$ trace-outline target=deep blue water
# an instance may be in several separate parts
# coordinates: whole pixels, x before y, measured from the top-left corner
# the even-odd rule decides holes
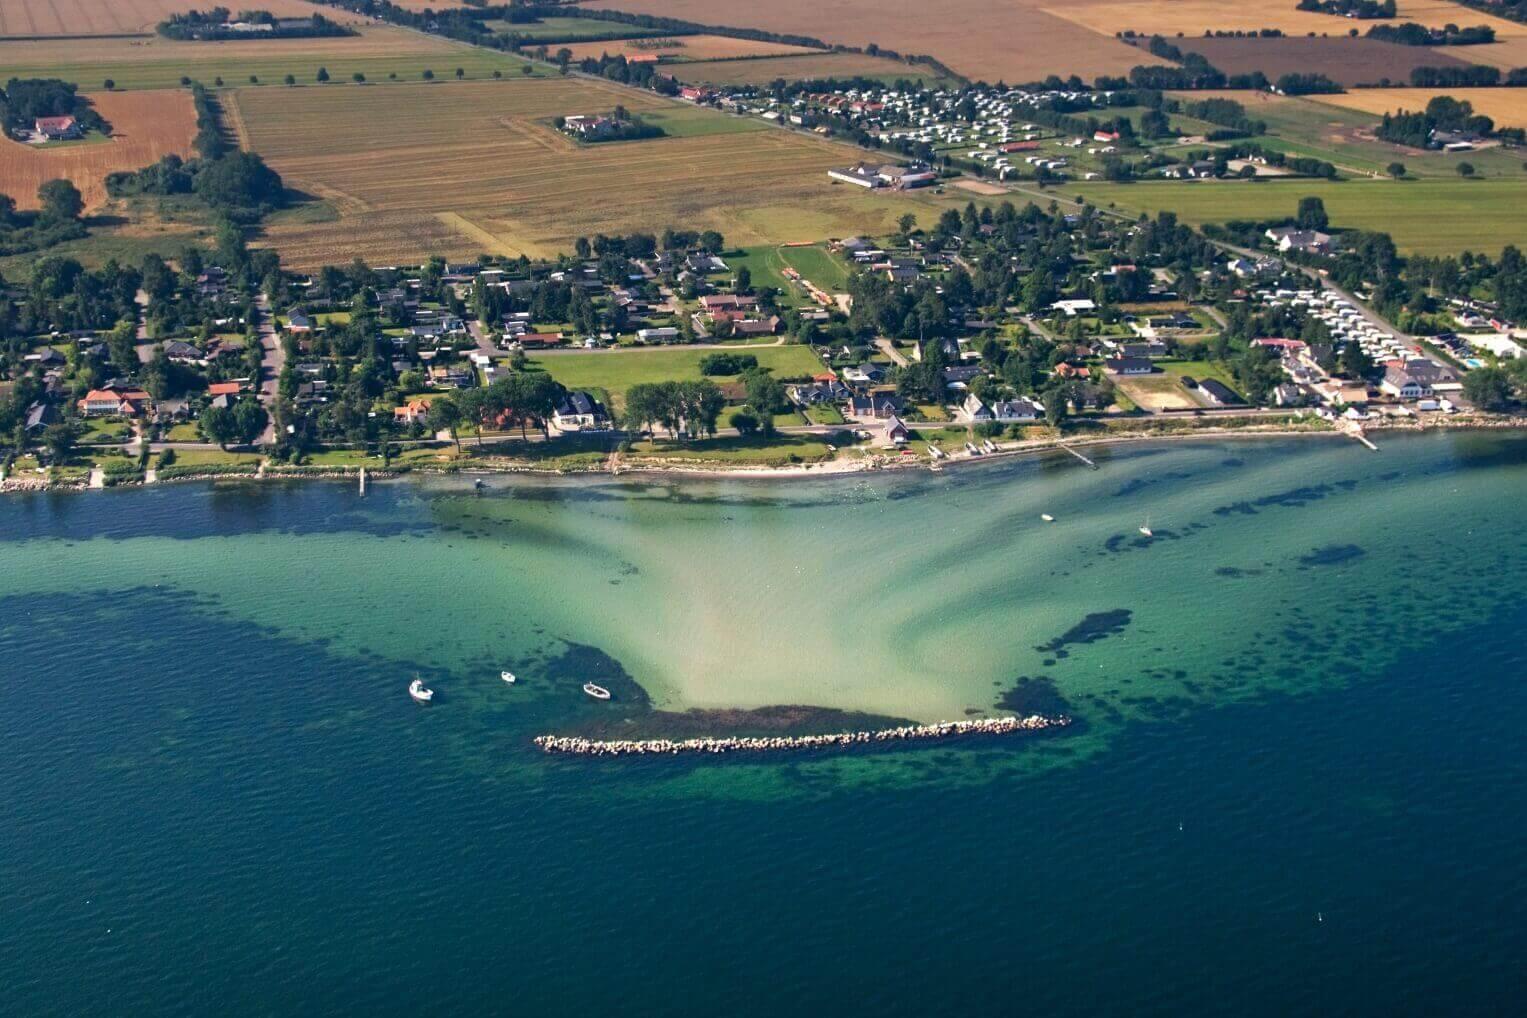
[[[682,780],[715,777],[711,764],[649,760],[614,766],[545,760],[525,750],[523,729],[451,728],[443,711],[423,723],[408,703],[358,701],[344,679],[369,663],[243,620],[210,598],[156,587],[0,597],[0,673],[12,706],[0,717],[0,1014],[274,1014],[347,1012],[456,1014],[1097,1013],[1516,1013],[1524,986],[1527,783],[1523,576],[1492,576],[1504,593],[1497,607],[1446,629],[1377,633],[1357,614],[1353,630],[1404,649],[1382,673],[1318,692],[1193,708],[1167,722],[1126,722],[1103,751],[1016,777],[996,765],[1030,746],[932,747],[863,763],[872,768],[914,760],[920,778],[869,787],[837,783],[804,760],[769,764],[794,785],[791,794],[684,794]],[[1479,561],[1519,564],[1520,537],[1494,534],[1512,553]]]

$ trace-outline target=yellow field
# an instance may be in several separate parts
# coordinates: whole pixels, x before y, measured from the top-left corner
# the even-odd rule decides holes
[[[109,172],[141,168],[169,154],[190,155],[195,126],[189,91],[160,92],[144,91],[129,93],[97,93],[89,96],[101,114],[114,126],[111,141],[88,142],[41,148],[0,138],[0,192],[14,197],[21,208],[37,208],[36,191],[43,182],[59,178],[70,179],[80,190],[89,209],[99,206],[106,198],[104,180]]]
[[[712,134],[690,128],[683,137],[580,146],[547,125],[553,116],[606,110],[619,103],[638,112],[677,110],[687,116],[710,115],[653,95],[580,79],[563,78],[369,88],[239,90],[225,96],[249,144],[281,172],[288,184],[324,200],[328,207],[276,217],[261,242],[278,247],[291,265],[309,267],[359,256],[375,262],[414,262],[430,254],[464,255],[485,251],[542,256],[568,249],[576,236],[675,227],[719,229],[737,244],[775,243],[889,230],[902,212],[931,208],[927,200],[872,194],[827,180],[825,170],[854,158],[853,149],[774,129]]]
[[[899,78],[931,80],[938,75],[930,67],[856,53],[808,51],[805,55],[746,60],[695,61],[675,70],[684,81],[719,85],[742,84],[767,84],[779,78],[790,80],[817,78],[876,77],[888,80]]]
[[[1362,22],[1298,10],[1295,2],[1241,6],[1218,0],[1075,0],[1063,4],[1048,0],[1038,0],[1038,7],[1050,14],[1108,36],[1130,29],[1138,34],[1159,34],[1171,38],[1182,32],[1186,43],[1208,30],[1253,31],[1264,28],[1281,30],[1288,36],[1320,35],[1343,36],[1355,27],[1363,34],[1374,22]],[[1497,44],[1449,49],[1448,55],[1474,62],[1506,68],[1527,65],[1527,27],[1443,0],[1398,0],[1399,18],[1385,24],[1398,24],[1409,21],[1435,28],[1451,23],[1464,26],[1488,25],[1496,29]]]
[[[214,3],[191,0],[0,0],[0,36],[20,37],[102,35],[152,32],[155,26],[170,14],[213,7]],[[257,8],[282,17],[301,17],[321,13],[333,20],[353,20],[354,16],[329,7],[308,3],[303,0],[261,0]]]
[[[1516,88],[1482,88],[1426,89],[1404,88],[1400,89],[1360,89],[1342,94],[1318,97],[1320,102],[1379,115],[1405,110],[1421,111],[1433,96],[1444,95],[1470,102],[1477,112],[1491,117],[1498,126],[1527,128],[1527,90]]]
[[[968,78],[1015,83],[1041,79],[1050,73],[1076,73],[1088,78],[1101,74],[1123,74],[1142,61],[1140,53],[1111,37],[1045,10],[1062,6],[1052,0],[1009,0],[995,5],[988,0],[928,0],[890,5],[876,0],[780,0],[766,4],[745,0],[592,0],[587,6],[682,18],[699,24],[757,28],[812,37],[833,44],[864,46],[872,43],[906,54],[930,54]]]
[[[801,54],[812,54],[821,52],[807,47],[713,35],[687,35],[620,40],[612,40],[565,44],[552,47],[553,51],[566,48],[572,51],[573,59],[597,58],[604,54],[632,56],[657,56],[665,60],[689,60],[693,61],[724,60],[748,57],[770,57]]]

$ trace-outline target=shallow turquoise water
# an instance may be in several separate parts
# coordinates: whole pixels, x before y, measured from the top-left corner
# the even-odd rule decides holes
[[[1523,693],[1527,547],[1518,525],[1527,481],[1527,441],[1505,435],[1390,438],[1379,455],[1327,439],[1135,446],[1107,451],[1097,472],[1054,458],[933,475],[691,485],[522,482],[479,496],[437,482],[378,485],[364,499],[344,485],[187,487],[0,499],[0,669],[11,707],[0,719],[0,840],[9,847],[0,874],[0,970],[8,1013],[281,1013],[332,1010],[540,1013],[1015,1010],[1488,1010],[1510,1006],[1526,927],[1510,891],[1523,867]],[[1017,687],[1021,703],[1064,703],[1082,724],[1061,737],[728,762],[546,760],[529,736],[640,713],[640,690],[670,708],[800,703],[926,719],[990,712]],[[415,669],[428,674],[441,702],[418,710],[401,688]],[[597,706],[576,690],[586,676],[614,684],[619,702]],[[495,676],[507,664],[525,677],[511,690]]]

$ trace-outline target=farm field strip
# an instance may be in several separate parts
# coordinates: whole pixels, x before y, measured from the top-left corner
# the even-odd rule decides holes
[[[36,42],[0,41],[0,65],[9,74],[53,76],[94,89],[110,78],[118,89],[175,88],[185,76],[210,84],[220,76],[230,85],[247,83],[250,75],[256,75],[264,85],[279,87],[285,75],[292,74],[301,84],[314,84],[319,67],[328,69],[332,88],[349,82],[352,74],[360,71],[372,82],[384,81],[390,73],[404,80],[418,81],[424,69],[431,69],[439,79],[450,79],[459,66],[472,78],[484,78],[496,70],[518,76],[526,62],[517,57],[389,27],[367,27],[360,36],[329,39],[264,40],[229,42],[179,42],[158,38],[59,40]]]
[[[1470,102],[1476,112],[1491,117],[1499,127],[1527,127],[1527,90],[1515,88],[1469,88],[1435,89],[1392,88],[1355,90],[1343,94],[1320,97],[1319,102],[1347,110],[1354,110],[1379,116],[1404,110],[1421,111],[1433,96],[1444,95]]]
[[[704,61],[814,54],[824,52],[809,47],[713,35],[671,35],[636,39],[610,40],[558,44],[555,49],[567,48],[572,52],[574,60],[599,57],[604,54],[638,57],[658,56],[664,61]]]
[[[195,0],[0,0],[0,36],[24,37],[102,35],[152,32],[155,26],[170,14],[214,5]],[[260,0],[259,8],[280,17],[305,17],[321,12],[333,20],[354,20],[354,15],[299,0]]]
[[[0,192],[12,196],[22,208],[37,208],[36,192],[41,183],[58,178],[70,179],[82,193],[88,209],[98,207],[107,199],[103,180],[112,171],[141,168],[171,153],[188,157],[195,132],[194,115],[188,91],[163,92],[97,93],[88,96],[113,127],[113,138],[103,143],[39,148],[7,139],[0,139]]]
[[[808,51],[805,55],[758,58],[742,60],[694,61],[682,63],[679,73],[683,80],[719,85],[744,84],[767,84],[778,78],[786,79],[866,77],[892,82],[898,79],[933,81],[939,76],[931,67],[862,54]]]
[[[1527,180],[1314,181],[1292,180],[1255,182],[1169,182],[1067,185],[1062,192],[1068,196],[1083,195],[1098,206],[1151,213],[1168,210],[1195,224],[1292,217],[1300,199],[1308,195],[1321,196],[1334,227],[1388,231],[1402,251],[1432,255],[1472,251],[1496,254],[1506,244],[1520,244],[1527,231]]]

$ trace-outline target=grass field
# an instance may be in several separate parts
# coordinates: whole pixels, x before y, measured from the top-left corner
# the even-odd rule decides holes
[[[757,118],[729,115],[717,115],[715,111],[695,106],[668,106],[643,112],[642,117],[650,123],[662,128],[669,137],[681,138],[766,131],[772,129],[767,123]]]
[[[1138,53],[1113,38],[1057,14],[1068,5],[1050,0],[1012,0],[998,5],[982,0],[926,0],[920,3],[870,5],[839,0],[780,0],[768,5],[739,0],[594,0],[588,6],[681,18],[698,24],[756,28],[785,33],[801,33],[827,42],[861,47],[873,43],[904,53],[930,54],[969,79],[1015,82],[1039,80],[1052,73],[1076,73],[1088,78],[1101,74],[1124,74],[1141,61]]]
[[[281,248],[289,265],[301,268],[359,257],[378,263],[417,261],[430,255],[465,256],[481,253],[551,255],[568,249],[576,236],[666,227],[717,228],[734,244],[749,245],[885,232],[909,209],[929,224],[950,200],[871,193],[829,181],[824,172],[858,154],[844,146],[777,129],[754,130],[744,121],[584,78],[559,78],[370,88],[239,89],[224,100],[247,145],[262,154],[291,185],[324,200],[322,214],[299,211],[274,218],[261,242]],[[605,111],[617,104],[681,127],[678,137],[581,146],[548,126],[556,115]]]
[[[1459,253],[1465,250],[1495,254],[1507,243],[1519,244],[1527,232],[1527,177],[1518,181],[1483,180],[1353,181],[1178,182],[1068,185],[1062,190],[1066,196],[1085,195],[1089,201],[1129,211],[1157,212],[1170,209],[1192,223],[1269,219],[1293,215],[1302,196],[1321,196],[1334,226],[1387,231],[1403,251],[1427,254]]]
[[[12,196],[22,208],[37,208],[36,192],[43,182],[58,178],[70,179],[82,193],[88,210],[99,207],[106,199],[104,180],[109,172],[143,167],[169,154],[190,155],[195,126],[189,91],[164,92],[96,93],[89,96],[97,109],[113,126],[113,136],[104,143],[39,148],[0,137],[0,193]]]
[[[808,47],[714,35],[679,35],[607,41],[595,41],[565,44],[566,48],[572,51],[574,60],[599,57],[603,54],[633,56],[658,56],[664,61],[703,61],[813,54],[821,52]],[[584,24],[600,24],[585,19]],[[560,50],[564,44],[558,44],[553,49]]]
[[[1378,118],[1361,110],[1342,108],[1349,100],[1358,101],[1371,90],[1359,91],[1316,99],[1281,97],[1264,93],[1232,92],[1173,93],[1178,98],[1186,100],[1216,96],[1235,99],[1246,107],[1250,116],[1267,122],[1269,134],[1256,140],[1269,148],[1328,161],[1353,174],[1383,174],[1388,164],[1401,161],[1412,176],[1441,176],[1456,181],[1456,164],[1466,160],[1482,175],[1522,177],[1522,164],[1518,154],[1497,148],[1462,154],[1420,151],[1380,141],[1373,134]],[[1403,89],[1374,91],[1401,96],[1413,92],[1412,109],[1424,105],[1429,92]],[[1514,89],[1473,89],[1474,92],[1512,93]],[[1500,97],[1507,103],[1512,101],[1508,95]]]
[[[749,268],[754,286],[768,286],[781,291],[797,304],[813,304],[803,289],[794,286],[782,273],[785,268],[792,268],[818,286],[830,292],[838,292],[846,286],[849,270],[837,257],[821,246],[794,246],[760,245],[726,257],[733,270],[745,266]]]
[[[30,41],[0,41],[0,65],[7,75],[43,74],[75,82],[83,88],[97,88],[110,78],[118,89],[175,88],[184,76],[212,85],[219,76],[229,85],[245,85],[252,74],[264,85],[279,87],[288,73],[302,84],[313,84],[319,67],[328,69],[332,87],[349,82],[353,73],[362,72],[370,82],[381,82],[394,73],[401,80],[417,81],[424,69],[431,69],[439,79],[451,78],[460,66],[473,78],[489,77],[494,70],[518,76],[526,62],[514,56],[386,26],[371,26],[354,37],[216,42],[183,42],[159,37]]]
[[[491,30],[534,38],[569,39],[621,39],[663,35],[660,30],[643,28],[611,21],[566,17],[546,17],[535,23],[514,24],[501,20],[490,20],[485,23]],[[552,45],[560,47],[561,42]]]
[[[1391,89],[1364,89],[1320,98],[1321,103],[1376,115],[1404,110],[1421,111],[1432,97],[1442,95],[1468,101],[1478,113],[1491,117],[1499,127],[1527,127],[1527,89],[1513,88],[1479,88],[1433,89],[1395,88]]]
[[[608,392],[617,409],[622,403],[625,391],[635,384],[700,379],[700,360],[712,351],[700,349],[667,348],[557,353],[531,359],[531,365],[545,370],[569,389],[597,388]],[[753,347],[746,348],[746,354],[757,358],[759,366],[782,378],[810,375],[822,371],[822,365],[809,348],[803,346]]]
[[[155,25],[172,13],[214,6],[195,0],[0,0],[0,36],[23,37],[101,35],[152,32]],[[319,12],[337,21],[354,21],[355,17],[345,12],[299,0],[260,0],[260,9],[281,17],[306,17]]]

